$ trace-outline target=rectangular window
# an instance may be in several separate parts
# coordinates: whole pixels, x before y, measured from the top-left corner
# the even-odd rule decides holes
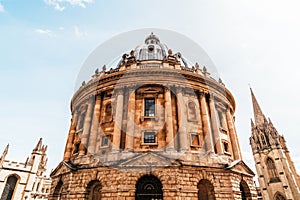
[[[101,147],[109,146],[108,145],[108,138],[106,136],[102,136],[101,143]]]
[[[220,127],[223,128],[225,128],[223,122],[223,116],[222,112],[219,111],[218,114]]]
[[[154,132],[144,132],[144,143],[156,143],[156,133]]]
[[[223,143],[224,147],[224,151],[226,152],[229,152],[228,145],[228,143],[226,142]]]
[[[200,144],[199,137],[197,133],[191,133],[191,146],[200,146]]]
[[[155,99],[153,98],[146,98],[145,100],[145,104],[144,115],[150,117],[154,117],[155,115]]]

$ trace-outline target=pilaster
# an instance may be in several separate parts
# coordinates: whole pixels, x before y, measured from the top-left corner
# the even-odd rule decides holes
[[[122,121],[123,112],[124,94],[124,88],[117,88],[119,89],[115,89],[116,96],[115,97],[116,101],[115,108],[114,131],[113,135],[112,148],[113,151],[119,151],[121,142]]]

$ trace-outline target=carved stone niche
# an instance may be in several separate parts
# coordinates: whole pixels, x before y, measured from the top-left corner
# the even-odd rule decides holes
[[[102,117],[102,124],[112,122],[113,118],[113,108],[112,101],[110,100],[106,100],[103,102]]]
[[[199,109],[196,104],[193,100],[189,100],[187,103],[187,120],[190,122],[198,122],[198,111]]]
[[[218,114],[219,125],[219,129],[222,133],[227,134],[228,132],[228,126],[226,118],[226,107],[220,100],[216,99],[215,102],[216,110]]]

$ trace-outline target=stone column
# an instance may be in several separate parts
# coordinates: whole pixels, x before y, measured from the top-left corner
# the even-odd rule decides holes
[[[91,123],[92,114],[94,101],[93,97],[92,97],[89,102],[88,105],[86,115],[84,119],[83,132],[82,131],[81,141],[79,149],[79,155],[84,155],[86,152],[88,141],[88,136],[90,131]]]
[[[116,95],[115,114],[114,125],[114,129],[112,145],[113,145],[112,148],[113,151],[119,151],[120,148],[121,138],[122,124],[123,108],[124,99],[123,88],[119,88],[121,89],[116,90]]]
[[[126,137],[125,146],[125,150],[132,151],[134,147],[134,139],[135,115],[135,90],[136,89],[132,88],[130,89],[129,90],[128,105],[127,122]]]
[[[201,117],[203,124],[204,138],[204,142],[206,146],[206,150],[209,152],[215,153],[214,152],[214,147],[213,140],[212,136],[211,127],[209,116],[208,107],[206,100],[205,94],[203,93],[201,93],[200,96],[200,100],[201,106],[200,104],[201,110]]]
[[[76,130],[77,115],[78,115],[77,111],[75,111],[72,119],[71,122],[69,133],[68,137],[65,151],[64,158],[63,160],[65,161],[69,161],[71,156],[73,143]]]
[[[198,106],[199,104],[198,109],[199,109],[197,113],[196,111],[198,122],[196,123],[198,123],[197,126],[197,132],[198,134],[200,147],[203,148],[204,146],[204,138],[203,125],[201,111],[201,102],[199,97],[198,99],[198,94],[196,97],[198,102]]]
[[[219,123],[218,116],[215,106],[214,98],[213,95],[210,95],[209,101],[209,105],[211,114],[211,119],[213,135],[216,148],[217,154],[223,154],[222,142],[220,136],[220,132],[219,127],[220,127]]]
[[[235,160],[241,160],[242,158],[241,154],[238,140],[237,135],[235,129],[235,127],[230,110],[230,108],[227,108],[226,113],[226,117],[229,133],[232,146],[233,156]]]
[[[88,148],[88,152],[91,153],[95,153],[96,143],[98,132],[99,121],[101,105],[101,96],[100,94],[96,96],[96,99],[94,107],[93,115],[92,120],[92,124],[90,134]]]
[[[179,135],[179,139],[180,151],[187,151],[188,149],[188,138],[186,130],[187,122],[187,117],[186,106],[184,103],[182,92],[182,88],[178,87],[176,92],[177,98],[178,119],[179,131],[178,129]]]
[[[167,149],[171,150],[174,149],[174,139],[173,128],[172,113],[171,96],[171,92],[169,88],[165,88],[165,95],[164,93],[165,99],[165,113],[166,131],[166,141]]]

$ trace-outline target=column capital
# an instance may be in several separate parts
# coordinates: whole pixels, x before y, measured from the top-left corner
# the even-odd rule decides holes
[[[95,95],[95,100],[101,100],[101,93],[99,93]]]
[[[210,101],[214,101],[215,97],[215,94],[213,93],[208,93],[210,98],[209,99]]]
[[[176,86],[175,89],[176,87],[176,92],[179,93],[183,93],[183,87],[181,86]]]
[[[210,95],[209,91],[205,90],[199,90],[200,97],[201,96]]]
[[[79,111],[76,109],[72,112],[72,116],[71,120],[74,118],[78,116]]]
[[[125,87],[118,87],[114,88],[114,92],[113,90],[114,96],[123,95],[124,95],[124,93]]]
[[[170,87],[164,87],[165,92],[170,92],[171,91]]]
[[[137,87],[136,85],[131,85],[133,86],[127,86],[126,88],[129,92],[136,91]]]

